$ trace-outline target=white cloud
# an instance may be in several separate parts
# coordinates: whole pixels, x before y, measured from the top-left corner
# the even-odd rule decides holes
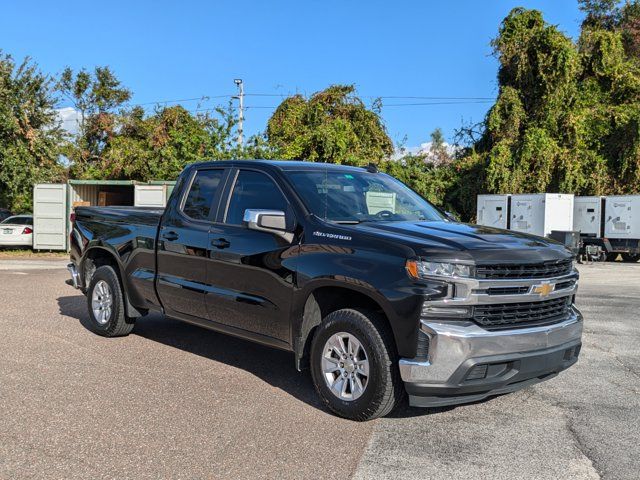
[[[66,107],[57,109],[57,115],[60,122],[61,127],[69,133],[74,134],[78,133],[81,117],[80,112],[76,110],[72,107]]]
[[[409,147],[405,147],[396,150],[392,156],[392,159],[396,160],[406,155],[424,155],[427,162],[432,160],[431,148],[432,142],[425,142],[417,146]],[[444,146],[449,155],[453,156],[456,152],[458,148],[454,145],[445,142]]]

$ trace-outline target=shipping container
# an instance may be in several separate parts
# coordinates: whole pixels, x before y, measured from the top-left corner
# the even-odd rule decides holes
[[[67,241],[70,228],[70,215],[77,206],[123,206],[164,207],[175,184],[173,181],[156,181],[144,183],[128,180],[70,180],[65,184],[38,184],[34,186],[33,204],[34,208],[34,249],[59,250],[64,250],[68,248]]]

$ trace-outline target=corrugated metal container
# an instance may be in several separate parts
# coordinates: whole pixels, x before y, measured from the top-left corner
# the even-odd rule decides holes
[[[175,185],[175,181],[156,181],[145,183],[128,180],[70,180],[65,184],[40,184],[34,186],[34,245],[35,249],[67,250],[67,237],[71,227],[69,215],[76,206],[102,206],[106,205],[129,206],[164,207]],[[38,236],[38,228],[43,235],[45,230],[50,228],[52,215],[57,219],[61,219],[63,226],[56,230],[56,242],[52,241],[50,237]],[[63,196],[58,205],[52,205],[47,196],[47,192],[64,191]],[[45,238],[50,239],[45,242]]]

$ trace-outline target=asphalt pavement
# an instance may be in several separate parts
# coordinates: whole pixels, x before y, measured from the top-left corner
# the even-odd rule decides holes
[[[638,363],[640,355],[640,264],[583,265],[578,303],[585,315],[584,347],[578,364],[552,380],[518,392],[466,406],[428,410],[403,407],[391,417],[363,424],[342,420],[324,410],[317,399],[308,374],[295,372],[292,355],[155,315],[139,320],[131,336],[107,340],[86,330],[86,298],[63,283],[67,276],[63,260],[40,269],[28,262],[0,260],[0,479],[90,478],[395,478],[535,479],[578,478],[636,479],[640,470],[640,385]]]

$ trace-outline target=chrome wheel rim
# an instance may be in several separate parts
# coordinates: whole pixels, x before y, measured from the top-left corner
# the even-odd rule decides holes
[[[110,288],[107,282],[103,280],[99,280],[94,286],[92,294],[92,309],[96,320],[100,325],[104,325],[109,321],[112,311],[113,300]]]
[[[327,386],[333,395],[342,400],[353,401],[359,398],[367,389],[369,374],[369,362],[367,353],[360,341],[350,333],[340,332],[331,336],[325,344],[321,361],[323,377]]]

